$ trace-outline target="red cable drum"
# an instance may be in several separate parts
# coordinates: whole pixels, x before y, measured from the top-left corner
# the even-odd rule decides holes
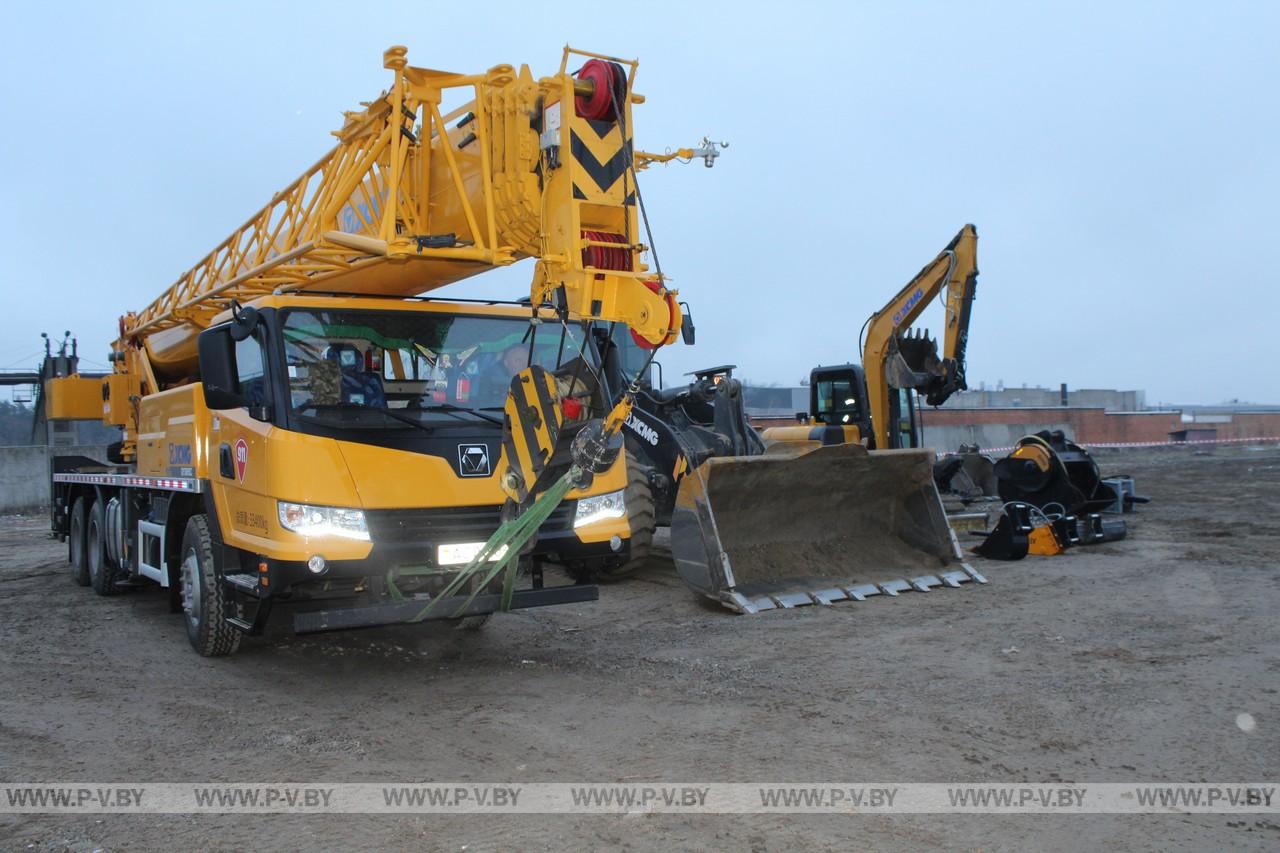
[[[626,92],[626,77],[620,65],[598,59],[591,59],[586,62],[577,74],[577,79],[592,82],[595,88],[590,96],[575,95],[575,110],[578,116],[593,120],[614,120],[616,116],[614,106],[615,99],[620,107]]]

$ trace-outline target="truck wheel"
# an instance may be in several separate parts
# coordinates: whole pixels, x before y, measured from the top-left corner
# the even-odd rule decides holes
[[[620,566],[596,569],[595,574],[598,580],[606,582],[621,580],[631,577],[644,567],[649,555],[656,526],[655,503],[647,471],[627,455],[628,483],[625,492],[625,500],[630,530],[630,552],[628,561]]]
[[[208,522],[204,515],[194,515],[188,520],[182,541],[180,575],[181,595],[187,636],[193,648],[202,656],[210,657],[230,655],[238,649],[242,635],[224,619],[231,605],[217,571]]]
[[[68,552],[72,578],[77,585],[86,586],[90,585],[90,579],[86,553],[85,530],[86,521],[85,500],[82,496],[74,501],[69,521]]]
[[[117,570],[111,565],[106,553],[106,540],[105,517],[102,500],[93,501],[88,513],[85,538],[85,550],[88,576],[92,587],[97,594],[103,596],[117,595],[122,590],[116,585]]]

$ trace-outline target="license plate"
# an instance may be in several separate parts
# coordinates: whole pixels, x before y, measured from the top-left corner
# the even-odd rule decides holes
[[[464,565],[472,561],[484,546],[485,542],[474,542],[470,543],[462,543],[446,544],[438,546],[437,565]],[[489,557],[489,561],[497,561],[503,558],[507,551],[507,547],[503,546]]]

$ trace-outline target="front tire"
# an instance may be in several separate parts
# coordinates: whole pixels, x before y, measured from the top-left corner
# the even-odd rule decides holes
[[[106,533],[103,501],[99,500],[93,502],[88,514],[85,539],[87,571],[92,588],[99,596],[114,596],[122,590],[116,585],[117,571],[111,564],[106,552]]]
[[[85,528],[86,524],[86,502],[84,497],[79,497],[74,501],[69,520],[68,549],[68,557],[71,568],[71,575],[74,582],[80,586],[89,586],[90,578],[86,552]]]
[[[195,515],[188,520],[182,541],[180,579],[184,621],[189,642],[198,654],[208,657],[226,656],[234,653],[239,647],[242,634],[226,621],[230,604],[216,566],[208,520],[204,515]]]
[[[630,578],[639,572],[647,562],[656,528],[656,513],[653,493],[647,470],[641,466],[628,453],[626,460],[628,479],[625,495],[625,502],[630,531],[630,551],[628,561],[622,565],[610,568],[599,568],[594,572],[598,581],[610,582]]]

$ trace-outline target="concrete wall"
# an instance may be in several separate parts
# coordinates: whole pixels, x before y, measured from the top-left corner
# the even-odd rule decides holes
[[[1061,407],[1061,388],[1006,387],[1002,389],[971,389],[953,394],[942,407],[957,409],[986,408],[1020,408]],[[1140,411],[1145,408],[1145,392],[1140,390],[1088,389],[1076,389],[1068,388],[1067,405],[1072,407],[1093,408],[1127,412]]]
[[[957,424],[937,425],[926,425],[923,430],[923,445],[940,452],[956,451],[962,444],[977,444],[980,449],[1014,446],[1018,440],[1029,434],[1044,430],[1062,430],[1069,437],[1073,436],[1071,424],[1046,420],[1038,423],[1016,424],[1001,424],[997,423],[961,425]]]
[[[926,407],[920,412],[925,444],[941,451],[955,450],[963,443],[976,443],[983,448],[1012,446],[1021,437],[1045,429],[1060,429],[1070,438],[1081,443],[1158,443],[1171,441],[1170,433],[1190,428],[1179,411],[1129,412],[1108,412],[1101,408],[1027,407],[959,409],[945,406],[937,409]],[[1280,438],[1280,412],[1234,413],[1212,424],[1218,439]],[[753,418],[752,423],[759,427],[792,425],[794,420]]]
[[[0,513],[36,510],[43,510],[48,504],[50,497],[50,448],[42,446],[9,446],[0,448]],[[55,449],[58,455],[81,455],[106,462],[105,448],[100,446],[60,447]]]

